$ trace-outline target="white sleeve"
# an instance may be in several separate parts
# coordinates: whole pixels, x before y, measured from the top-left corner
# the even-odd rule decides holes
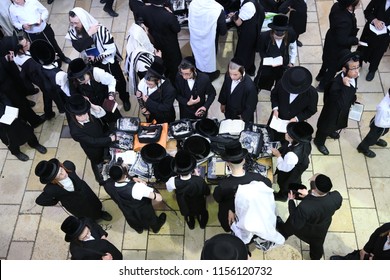
[[[175,182],[175,178],[177,177],[171,177],[166,183],[166,187],[169,193],[170,192],[171,192],[176,189]]]
[[[290,43],[289,46],[289,63],[294,64],[295,64],[296,59],[297,55],[297,44],[295,40],[294,42]]]
[[[256,9],[253,3],[251,2],[247,2],[240,8],[239,13],[239,18],[243,21],[251,19],[255,14],[256,13]]]
[[[115,92],[116,82],[116,80],[114,76],[102,69],[94,66],[93,71],[94,78],[96,81],[108,86],[108,92]]]
[[[284,172],[289,172],[295,167],[298,162],[298,157],[295,153],[291,152],[288,152],[284,157],[281,157],[277,158],[277,169]]]
[[[143,197],[147,197],[147,199],[152,191],[153,193],[153,188],[149,187],[146,185],[142,183],[137,183],[139,182],[135,183],[132,189],[132,196],[134,199],[141,200]]]

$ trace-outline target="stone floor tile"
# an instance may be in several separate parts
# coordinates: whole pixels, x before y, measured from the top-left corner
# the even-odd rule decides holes
[[[214,236],[218,234],[225,233],[223,229],[219,226],[207,226],[205,230],[205,240],[207,240]]]
[[[322,47],[320,46],[307,46],[305,45],[304,47],[300,48],[299,52],[300,62],[301,64],[312,63],[321,63],[320,56],[319,58],[319,53],[322,53]]]
[[[363,248],[363,247],[369,239],[370,236],[375,229],[379,226],[377,213],[378,212],[374,209],[352,208],[352,213],[354,221],[355,232],[358,248]]]
[[[368,170],[371,177],[389,177],[389,173],[388,166],[382,163],[386,162],[389,158],[390,154],[390,150],[388,148],[386,149],[380,149],[379,153],[379,149],[372,147],[373,148],[372,150],[377,154],[375,158],[366,158],[368,167]]]
[[[319,28],[317,23],[315,22],[312,23],[308,22],[306,28],[306,32],[299,36],[299,40],[303,43],[304,47],[314,45],[321,45],[322,41],[321,40],[321,36],[319,32]],[[301,49],[299,49],[300,55],[302,47]],[[318,56],[317,54],[317,58],[318,60]]]
[[[329,20],[328,16],[331,8],[334,2],[332,1],[316,1],[317,11],[319,25],[320,29],[321,36],[324,40],[327,31],[329,27]],[[318,53],[321,53],[322,55],[322,50]]]
[[[121,251],[124,237],[125,219],[122,213],[116,204],[111,200],[107,200],[103,202],[103,209],[112,215],[113,219],[111,221],[99,220],[98,222],[108,234],[108,240],[113,244]]]
[[[346,176],[347,188],[366,188],[370,186],[369,177],[365,160],[363,156],[357,152],[356,147],[360,144],[359,130],[348,129],[348,133],[345,133],[340,139],[340,145],[342,153],[343,165]]]
[[[184,228],[185,224],[183,216],[178,212],[177,211],[177,215],[172,211],[164,211],[165,214],[166,212],[167,218],[165,224],[163,225],[158,234],[159,235],[166,234],[179,235],[183,235],[184,233]],[[155,215],[159,216],[161,212],[157,211]],[[154,234],[151,230],[148,234]]]
[[[96,1],[88,0],[75,0],[74,8],[75,7],[80,7],[88,11],[90,9],[92,2],[97,3],[99,3],[100,6],[100,2],[101,1],[95,0]],[[94,5],[96,5],[95,3]]]
[[[188,260],[200,259],[201,252],[203,247],[204,241],[205,230],[200,228],[198,222],[196,222],[195,228],[192,230],[189,229],[187,225],[185,225],[184,242],[184,254],[183,259]]]
[[[65,37],[69,29],[69,17],[68,12],[74,7],[65,7],[62,11],[62,13],[57,13],[49,18],[49,21],[52,26],[52,29],[56,31],[55,32],[56,36],[60,36]],[[69,2],[67,1],[60,1],[63,2]]]
[[[37,197],[41,194],[41,191],[26,191],[24,194],[24,196],[21,204],[20,211],[21,214],[41,214],[43,209],[43,207],[36,204],[35,201]]]
[[[375,208],[375,204],[373,195],[371,189],[350,189],[348,190],[349,194],[349,197],[352,209],[353,208]]]
[[[380,223],[384,223],[389,222],[390,212],[390,201],[389,199],[390,195],[390,191],[389,187],[390,183],[390,178],[372,178],[371,183],[372,181],[372,188],[374,196],[377,211],[379,220]]]
[[[368,69],[363,66],[360,71],[360,77],[362,77],[358,82],[358,92],[370,93],[381,92],[383,91],[382,86],[382,85],[379,80],[381,78],[380,77],[376,72],[376,74],[373,80],[371,81],[370,82],[365,80],[366,74],[367,76]]]
[[[146,258],[146,250],[122,250],[123,258],[125,260],[145,260]]]
[[[169,235],[171,236],[165,235],[150,235],[148,241],[147,254],[146,256],[148,260],[179,260],[183,258],[183,236]]]
[[[317,23],[318,26],[318,17],[316,12],[314,11],[308,11],[307,14],[307,22],[310,23],[315,23],[313,22]]]
[[[64,114],[58,114],[58,112],[57,111],[55,118],[44,123],[39,141],[43,146],[48,147],[57,147],[58,145],[59,140],[65,116]]]
[[[357,93],[357,101],[364,105],[364,111],[375,111],[376,109],[377,104],[383,99],[384,95],[384,93],[382,92],[374,93],[376,92],[371,92],[367,93]]]
[[[370,129],[369,128],[370,123],[371,119],[375,116],[375,112],[365,112],[367,111],[363,112],[362,119],[359,123],[360,137],[362,141],[364,138],[368,133]]]
[[[3,226],[1,227],[0,228],[1,235],[0,236],[0,258],[4,258],[3,259],[7,258],[8,251],[16,223],[18,216],[19,205],[8,205],[0,204],[0,219]],[[3,225],[8,225],[6,226]]]
[[[22,241],[24,242],[16,241],[18,242],[14,241],[10,244],[9,252],[7,258],[7,260],[30,260],[33,250],[34,246],[34,242],[28,242]]]
[[[337,232],[328,232],[327,236],[326,237],[324,245],[324,249],[325,259],[328,260],[330,256],[335,255],[341,255],[343,256],[357,249],[356,238],[355,234],[353,233]]]
[[[30,172],[32,160],[24,162],[17,160],[7,160],[4,166],[0,180],[0,185],[2,186],[0,189],[0,203],[15,204],[20,204],[22,200],[29,172]]]
[[[82,179],[84,168],[85,165],[86,167],[86,156],[84,152],[81,148],[79,143],[70,138],[61,138],[59,142],[56,158],[61,161],[69,160],[73,162],[75,164],[77,173]],[[89,162],[88,163],[88,168],[91,168]]]
[[[0,150],[0,170],[2,171],[6,162],[8,150],[9,149],[1,147]],[[4,145],[5,146],[1,141],[0,144],[0,145]]]
[[[337,210],[333,216],[331,226],[330,224],[329,231],[332,232],[353,232],[354,228],[354,222],[351,215],[351,208],[349,200],[344,195],[341,207]]]
[[[39,223],[40,219],[40,215],[36,215],[32,214],[34,215],[19,215],[18,219],[13,236],[13,240],[16,241],[35,241],[36,236]]]
[[[302,260],[302,256],[299,250],[292,246],[287,244],[284,245],[278,246],[277,246],[264,253],[264,260]]]
[[[51,207],[44,207],[41,221],[39,225],[38,232],[36,239],[34,251],[32,255],[32,259],[37,260],[47,260],[51,259],[56,260],[63,260],[67,258],[69,247],[69,243],[64,241],[65,234],[61,231],[60,227],[62,223],[68,215],[61,207],[57,206],[53,206]],[[47,246],[52,243],[53,241],[56,246]]]
[[[123,243],[123,249],[130,250],[132,251],[135,250],[139,251],[146,250],[147,246],[148,238],[148,230],[144,230],[143,234],[139,234],[126,223],[125,228],[126,226],[125,231]]]
[[[332,181],[333,185],[333,190],[338,190],[345,199],[347,197],[345,177],[344,176],[345,173],[342,165],[342,161],[340,156],[326,156],[326,161],[323,156],[319,156],[313,155],[312,158],[312,163],[314,167],[313,169],[313,173],[321,173],[326,175],[330,177]],[[331,140],[326,142],[339,142],[337,141]]]
[[[69,0],[65,1],[54,1],[52,5],[52,7],[51,14],[55,14],[56,18],[59,14],[63,14],[61,13],[68,15],[68,12],[74,7],[75,3],[75,1],[73,0]],[[43,0],[42,2],[44,2]],[[55,30],[57,30],[56,28]]]

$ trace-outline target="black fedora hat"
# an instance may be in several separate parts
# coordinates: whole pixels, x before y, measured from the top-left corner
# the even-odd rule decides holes
[[[142,158],[144,162],[151,164],[157,163],[158,162],[163,159],[166,155],[166,150],[164,147],[157,143],[151,143],[142,147],[141,151],[140,152]]]
[[[337,1],[341,7],[346,8],[355,3],[356,2],[360,2],[357,0],[337,0]]]
[[[84,74],[86,74],[88,72],[92,71],[92,66],[89,64],[85,63],[85,61],[81,58],[76,58],[69,63],[68,70],[68,78],[71,79],[77,79],[84,80]]]
[[[272,22],[268,24],[268,27],[274,30],[281,31],[285,31],[289,29],[288,20],[288,16],[287,16],[283,14],[278,14],[273,17],[273,21]]]
[[[361,53],[357,51],[353,52],[352,52],[348,49],[343,49],[339,54],[339,61],[338,59],[339,65],[339,69],[341,69],[351,60],[355,61],[353,62],[358,62],[361,58]]]
[[[292,67],[285,71],[282,77],[281,82],[283,89],[287,91],[289,93],[298,94],[302,93],[306,91],[310,88],[312,81],[312,75],[309,70],[304,67],[300,66],[295,66],[297,67]]]
[[[230,141],[232,142],[228,142],[225,146],[225,151],[221,153],[221,158],[225,161],[230,162],[234,162],[242,160],[247,156],[248,152],[248,150],[242,147],[241,143],[238,141]]]
[[[167,182],[171,177],[176,175],[176,174],[172,169],[172,163],[174,158],[172,156],[168,155],[167,155],[157,163],[154,166],[154,175],[155,177],[158,181]]]
[[[145,79],[147,80],[151,78],[163,79],[164,77],[165,68],[162,61],[156,57],[155,58],[155,59],[148,69],[146,75],[145,74]]]
[[[297,142],[302,143],[309,143],[312,139],[312,135],[314,131],[313,127],[308,123],[303,121],[301,122],[292,122],[288,123],[287,128],[287,132],[290,137]]]
[[[294,194],[298,192],[298,190],[302,189],[306,189],[308,188],[304,185],[299,183],[290,183],[288,186],[288,190],[291,191],[293,191]],[[295,199],[300,200],[304,199],[301,196],[300,198],[298,194],[297,193],[295,196]]]
[[[196,159],[193,154],[185,150],[181,150],[176,153],[176,154],[172,162],[172,168],[174,172],[180,175],[185,175],[191,173],[195,168],[197,163]]]
[[[248,251],[247,247],[243,241],[239,238],[231,234],[226,233],[222,233],[214,236],[211,238],[205,241],[201,254],[201,260],[248,260]]]
[[[214,137],[218,135],[219,129],[217,124],[214,120],[207,118],[203,118],[205,119],[198,120],[195,125],[195,128],[198,133],[206,137]]]
[[[183,149],[191,153],[195,156],[196,160],[202,160],[208,156],[210,152],[210,143],[206,138],[199,135],[193,135],[184,140]]]
[[[77,239],[80,235],[86,226],[85,221],[74,216],[68,216],[63,222],[61,226],[61,230],[65,233],[65,240],[66,242],[70,242]]]
[[[65,104],[65,109],[70,113],[76,115],[82,115],[88,112],[89,112],[91,106],[90,102],[85,99],[81,94],[75,94],[70,96]]]
[[[30,52],[33,59],[37,62],[43,65],[48,65],[54,62],[56,57],[56,54],[54,49],[52,45],[48,42],[45,40],[39,39],[32,42],[30,48]]]
[[[43,160],[38,163],[35,169],[35,175],[39,177],[41,183],[43,184],[47,184],[54,180],[58,173],[60,167],[60,163],[58,159],[54,158],[53,158],[48,161],[44,160]]]

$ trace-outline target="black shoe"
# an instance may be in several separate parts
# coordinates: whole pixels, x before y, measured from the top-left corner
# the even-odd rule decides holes
[[[360,149],[357,149],[359,153],[363,153],[366,157],[371,158],[377,157],[376,156],[376,154],[372,151],[368,149],[369,150],[364,151]]]
[[[191,228],[191,230],[195,228],[195,218],[192,216],[187,216],[186,215],[185,220],[189,228],[190,230]]]
[[[298,47],[302,47],[303,45],[301,41],[297,40],[296,41]]]
[[[316,88],[317,91],[320,92],[324,92],[324,87],[322,85],[318,85]]]
[[[51,4],[55,1],[53,0],[47,0],[48,5],[49,4]]]
[[[372,81],[375,76],[375,72],[373,72],[369,71],[366,77],[366,81]]]
[[[212,82],[218,78],[219,78],[220,74],[220,71],[218,70],[215,71],[211,73],[208,73],[208,74],[210,81],[211,82]]]
[[[254,66],[252,67],[246,71],[246,75],[247,73],[248,75],[253,77],[254,75],[255,77],[256,71],[256,67]]]
[[[120,15],[117,13],[112,9],[106,8],[104,6],[103,10],[109,14],[109,15],[113,17],[117,17]]]
[[[45,148],[43,145],[39,144],[37,146],[31,147],[35,149],[40,153],[42,154],[46,154],[47,152],[46,146]]]
[[[386,147],[387,146],[387,142],[385,140],[381,139],[380,139],[374,144],[381,147]]]
[[[340,137],[339,133],[335,132],[332,132],[329,136],[330,138],[335,139],[339,139]]]
[[[13,156],[17,157],[19,160],[24,161],[28,161],[29,159],[29,157],[25,154],[21,152],[20,152],[17,154]]]
[[[334,255],[329,258],[331,260],[345,260],[345,257],[337,255]]]
[[[325,145],[316,145],[317,149],[323,154],[325,155],[329,155],[329,151]]]
[[[206,226],[208,222],[209,216],[209,214],[207,210],[203,215],[198,215],[197,218],[201,229],[204,229]]]
[[[102,211],[101,214],[101,219],[105,220],[106,221],[110,221],[112,220],[112,216],[107,212],[106,211]]]
[[[46,114],[46,113],[42,116],[44,116],[46,120],[50,120],[54,118],[55,116],[55,112],[53,112]]]
[[[283,194],[280,192],[276,193],[274,193],[275,202],[276,201],[280,201],[284,202],[287,201],[288,197],[288,195],[287,194]]]
[[[45,115],[44,117],[44,113],[43,115],[39,116],[39,122],[33,125],[31,125],[34,129],[38,127],[43,124],[46,120]]]
[[[34,101],[28,100],[29,105],[30,107],[34,107],[36,104]]]
[[[167,214],[163,213],[158,217],[159,223],[159,224],[158,228],[152,229],[154,233],[158,233],[163,225],[165,224],[166,220],[166,215]]]
[[[65,57],[61,58],[62,61],[67,64],[70,64],[72,60],[68,57],[64,56]]]
[[[129,100],[123,102],[123,107],[125,111],[129,111],[131,107],[131,104]]]
[[[316,81],[320,82],[323,78],[324,75],[321,73],[320,73],[316,76],[315,80],[316,78]]]

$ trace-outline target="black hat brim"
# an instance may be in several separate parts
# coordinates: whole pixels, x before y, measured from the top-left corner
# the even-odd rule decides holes
[[[183,149],[191,153],[195,156],[196,160],[202,160],[208,156],[210,152],[211,146],[210,147],[210,142],[205,138],[202,136],[194,135],[189,137],[185,140],[183,145]],[[202,151],[196,149],[200,147],[203,147]]]
[[[71,114],[77,115],[81,115],[85,114],[90,111],[91,105],[86,99],[84,105],[82,108],[78,108],[72,107],[72,104],[68,102],[65,103],[65,107],[66,111],[70,113]]]
[[[201,260],[248,260],[248,251],[247,247],[243,241],[236,236],[226,233],[222,233],[224,234],[219,234],[214,236],[205,242],[204,246],[201,253]]]
[[[76,231],[72,234],[70,234],[66,233],[65,237],[65,241],[68,242],[70,242],[76,239],[81,234],[84,229],[86,225],[84,219],[78,219],[79,221],[79,225]]]
[[[56,54],[54,49],[52,45],[48,42],[44,40],[40,39],[39,39],[32,42],[30,48],[30,52],[33,59],[37,62],[43,65],[48,65],[54,62],[56,57]]]
[[[140,154],[144,162],[151,164],[157,163],[161,160],[166,156],[166,150],[164,147],[157,143],[151,143],[142,147]]]
[[[195,128],[198,133],[206,137],[214,137],[218,135],[219,129],[217,125],[213,120],[209,119],[204,119],[197,121],[195,124]],[[205,131],[201,126],[203,122],[210,122],[210,125],[212,122],[212,129],[209,131]]]
[[[290,68],[283,74],[281,81],[282,86],[284,90],[285,90],[289,93],[298,94],[302,93],[308,90],[311,86],[312,80],[312,76],[311,72],[307,69],[303,67],[299,66],[294,67]],[[293,71],[297,71],[298,69],[304,71],[305,79],[303,83],[299,84],[299,86],[296,86],[291,83],[291,76],[293,72]]]
[[[43,178],[44,177],[40,177],[40,182],[43,184],[47,184],[54,180],[56,177],[58,173],[60,167],[60,163],[58,159],[55,158],[48,160],[47,164],[52,166],[52,170],[50,174],[47,176]]]
[[[185,175],[191,173],[195,168],[197,164],[196,158],[195,157],[191,157],[191,161],[189,165],[184,167],[178,167],[175,159],[174,158],[171,164],[171,167],[173,171],[177,174],[181,175]]]

